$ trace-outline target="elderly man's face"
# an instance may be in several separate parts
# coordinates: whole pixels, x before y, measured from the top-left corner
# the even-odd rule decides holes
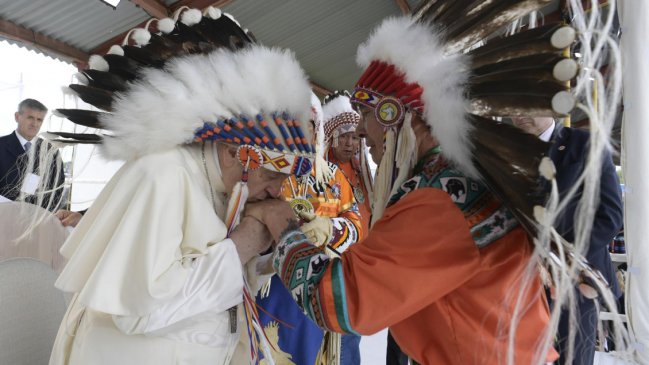
[[[540,135],[552,125],[553,119],[552,117],[511,117],[513,125],[517,127],[530,134],[538,136]]]
[[[359,148],[360,143],[360,139],[356,132],[351,131],[343,134],[337,137],[337,146],[332,147],[334,156],[337,160],[342,162],[346,162],[350,161],[352,157],[356,154]]]
[[[384,129],[377,121],[373,109],[366,107],[361,107],[361,120],[357,128],[356,132],[359,137],[366,139],[366,143],[373,161],[379,165],[384,153],[383,146],[383,141]]]
[[[18,125],[18,131],[25,139],[32,140],[39,132],[45,117],[46,113],[45,111],[41,111],[29,108],[24,108],[24,110],[15,113],[15,119]]]
[[[254,202],[272,198],[277,198],[280,194],[282,183],[288,176],[288,175],[261,167],[253,170],[249,170],[247,184],[249,192],[248,201]],[[243,168],[236,155],[237,147],[220,143],[218,152],[221,169],[222,180],[227,191],[232,191],[235,185],[242,178]]]
[[[248,201],[250,202],[259,201],[272,198],[277,198],[280,193],[283,181],[287,179],[289,175],[269,170],[265,168],[259,168],[250,172],[248,182],[249,194]]]

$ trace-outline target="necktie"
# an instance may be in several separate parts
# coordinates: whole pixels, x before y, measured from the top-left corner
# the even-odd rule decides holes
[[[32,144],[30,141],[28,141],[24,144],[24,148],[26,152],[28,152]]]

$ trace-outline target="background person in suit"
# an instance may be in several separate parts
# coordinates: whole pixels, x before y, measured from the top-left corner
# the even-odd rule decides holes
[[[585,255],[590,264],[600,271],[610,284],[614,294],[619,297],[620,291],[608,250],[609,244],[622,228],[623,222],[623,208],[618,177],[611,156],[604,157],[601,173],[600,196],[599,206],[595,215],[591,233],[590,245]],[[513,124],[527,132],[538,136],[545,141],[554,141],[548,155],[556,165],[556,178],[561,199],[573,187],[584,168],[590,135],[587,131],[560,126],[550,117],[537,117],[535,118],[512,118]],[[584,297],[578,292],[578,310],[577,317],[579,328],[575,336],[574,365],[592,364],[594,360],[598,315],[595,302]],[[574,220],[581,189],[570,202],[555,223],[555,228],[569,242],[574,242]],[[564,364],[566,360],[569,323],[568,310],[563,310],[558,330],[557,343],[561,355],[559,363]]]
[[[20,196],[20,188],[28,163],[30,149],[34,148],[34,162],[32,172],[37,175],[48,175],[48,182],[45,186],[47,190],[56,190],[54,202],[58,202],[62,192],[60,188],[63,184],[65,178],[61,170],[58,174],[51,168],[49,174],[44,174],[39,171],[39,150],[43,140],[37,137],[48,110],[42,103],[33,99],[26,99],[19,103],[15,118],[17,125],[16,131],[8,135],[0,137],[0,195],[10,200],[17,200]],[[37,199],[33,195],[25,198],[27,202],[35,203]],[[60,162],[60,157],[56,153],[54,161]],[[55,206],[50,206],[50,210],[54,210]],[[47,198],[42,201],[49,202]]]

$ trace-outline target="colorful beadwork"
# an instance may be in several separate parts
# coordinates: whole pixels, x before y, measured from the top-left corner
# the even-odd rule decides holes
[[[193,142],[210,141],[219,141],[236,144],[242,147],[238,151],[238,158],[242,164],[250,169],[254,169],[260,166],[271,170],[288,174],[295,174],[299,176],[309,173],[313,165],[311,159],[316,148],[306,138],[300,122],[285,113],[271,113],[275,126],[271,126],[265,119],[263,114],[257,114],[253,119],[243,114],[235,118],[219,119],[215,122],[205,122],[202,127],[195,130]]]
[[[241,145],[237,150],[237,157],[242,165],[248,170],[253,170],[262,166],[263,162],[263,157],[260,151],[256,147],[249,145]]]

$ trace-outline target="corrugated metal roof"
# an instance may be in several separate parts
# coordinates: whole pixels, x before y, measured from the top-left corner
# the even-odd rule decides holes
[[[68,44],[83,51],[88,52],[109,39],[139,24],[149,17],[145,12],[129,1],[122,0],[115,10],[99,0],[30,0],[26,1],[6,0],[0,0],[0,18],[7,20]]]
[[[235,0],[223,9],[235,16],[243,26],[249,28],[262,44],[292,49],[314,82],[330,89],[351,88],[361,72],[355,64],[355,55],[358,45],[365,40],[375,25],[383,18],[401,13],[395,2],[390,0],[326,0]],[[148,19],[148,14],[128,0],[122,0],[115,9],[97,0],[0,0],[0,18],[7,20],[68,44],[85,52],[89,52],[105,42]],[[164,0],[165,5],[172,5],[176,0]],[[35,47],[27,47],[41,52]]]
[[[402,13],[394,1],[358,0],[354,1],[340,0],[321,1],[317,0],[267,0],[263,1],[249,0],[237,0],[222,9],[235,16],[241,24],[251,30],[258,40],[264,44],[292,49],[303,66],[314,82],[330,89],[352,88],[361,71],[356,65],[355,56],[358,45],[365,40],[373,28],[385,17]]]

